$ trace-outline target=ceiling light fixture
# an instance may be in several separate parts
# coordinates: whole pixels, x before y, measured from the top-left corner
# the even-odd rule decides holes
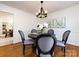
[[[41,18],[46,18],[47,16],[47,12],[48,11],[44,10],[43,5],[43,1],[39,2],[41,3],[41,10],[40,8],[39,12],[36,13],[36,17]]]

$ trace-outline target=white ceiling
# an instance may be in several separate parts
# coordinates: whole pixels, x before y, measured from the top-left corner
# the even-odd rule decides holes
[[[41,6],[40,1],[1,1],[0,3],[5,4],[12,7],[17,8],[26,12],[33,13],[31,14],[36,14],[36,11],[37,13],[40,8],[40,4]],[[79,1],[44,1],[43,5],[44,9],[46,9],[48,13],[55,12],[53,11],[61,10],[61,9],[73,6],[77,4],[79,4]]]

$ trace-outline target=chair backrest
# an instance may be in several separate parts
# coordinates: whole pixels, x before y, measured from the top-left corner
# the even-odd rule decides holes
[[[67,41],[70,33],[72,31],[68,30],[64,32],[62,40],[64,43],[65,45]]]
[[[37,30],[36,29],[32,29],[31,32],[32,33],[37,33]]]
[[[21,37],[22,41],[23,44],[25,39],[25,38],[24,34],[22,30],[18,30],[19,33]]]
[[[53,37],[49,34],[42,34],[38,36],[36,40],[36,46],[38,51],[38,55],[39,57],[42,53],[42,55],[47,55],[48,53],[51,57],[54,50],[54,48],[56,44],[55,38]]]
[[[53,35],[54,34],[54,30],[53,29],[49,29],[48,32],[48,34]]]

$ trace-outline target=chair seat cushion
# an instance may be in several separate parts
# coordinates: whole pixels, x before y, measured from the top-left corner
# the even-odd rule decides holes
[[[33,42],[34,44],[33,39],[28,39],[24,41],[24,44],[33,44]]]
[[[61,47],[65,47],[64,42],[57,40],[57,41],[56,45]]]

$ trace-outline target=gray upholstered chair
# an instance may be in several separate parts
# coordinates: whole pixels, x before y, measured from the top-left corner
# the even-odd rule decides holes
[[[54,52],[55,44],[56,43],[55,38],[48,34],[42,34],[38,36],[36,42],[37,55],[39,57],[51,57],[53,52]]]
[[[34,43],[32,39],[29,39],[25,40],[25,37],[23,31],[19,30],[18,29],[19,34],[20,34],[23,46],[23,55],[25,55],[25,45],[30,45],[31,44],[32,45]]]
[[[62,39],[62,41],[57,40],[56,46],[57,45],[59,47],[61,47],[64,51],[64,57],[65,55],[65,46],[68,39],[68,37],[71,31],[69,30],[68,30],[64,32]]]
[[[33,47],[33,52],[37,51],[36,50],[36,44],[34,43],[32,47]],[[32,29],[31,32],[32,33],[38,33],[36,29]],[[35,43],[36,41],[35,42],[36,38],[32,38]],[[36,35],[35,34],[35,36],[36,36]]]
[[[53,29],[49,29],[48,32],[48,34],[53,35],[54,35],[54,30]]]
[[[37,33],[37,30],[36,29],[32,29],[31,32],[32,33]]]

